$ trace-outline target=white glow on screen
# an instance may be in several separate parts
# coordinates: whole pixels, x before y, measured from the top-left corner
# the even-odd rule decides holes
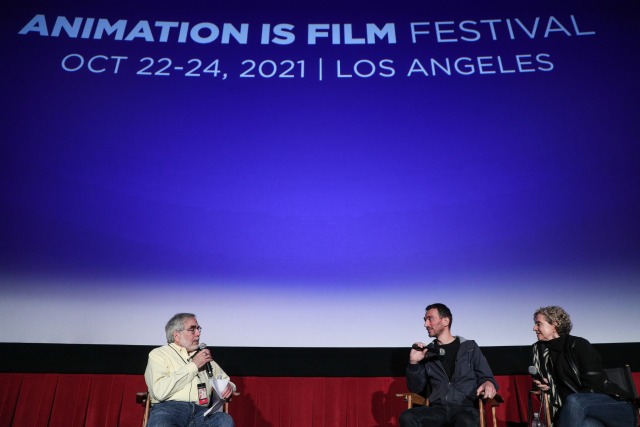
[[[634,282],[637,272],[630,272],[605,286],[597,279],[581,276],[570,278],[531,274],[528,279],[498,277],[479,280],[472,278],[458,279],[452,282],[389,284],[377,287],[347,290],[301,287],[297,289],[260,284],[253,287],[227,283],[212,288],[210,284],[184,283],[142,284],[127,283],[83,283],[36,286],[32,283],[8,282],[14,290],[5,291],[0,307],[4,319],[21,319],[21,328],[8,328],[3,334],[3,342],[18,342],[154,345],[164,342],[164,324],[175,312],[194,312],[203,328],[202,340],[213,346],[253,347],[405,347],[416,341],[429,342],[422,319],[426,305],[442,301],[451,308],[454,318],[453,333],[475,340],[484,346],[528,345],[534,341],[532,315],[539,306],[561,305],[571,314],[574,325],[573,333],[595,342],[637,342],[640,337],[632,328],[610,328],[611,323],[632,325],[640,321],[635,305],[637,292]]]

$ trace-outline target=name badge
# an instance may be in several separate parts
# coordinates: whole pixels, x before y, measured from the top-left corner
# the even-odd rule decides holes
[[[208,394],[207,392],[206,385],[205,383],[201,383],[197,385],[198,389],[198,394],[199,404],[203,406],[207,406],[209,402]]]

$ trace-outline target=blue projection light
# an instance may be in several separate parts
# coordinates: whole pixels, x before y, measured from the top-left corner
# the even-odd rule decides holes
[[[171,2],[91,6],[79,2],[61,6],[37,0],[2,6],[1,47],[8,64],[2,71],[0,274],[2,319],[27,318],[27,331],[5,331],[1,341],[155,344],[162,339],[151,330],[127,337],[109,330],[133,314],[146,324],[162,325],[175,311],[197,312],[208,330],[223,329],[206,340],[217,345],[312,346],[403,346],[423,336],[422,311],[431,302],[446,302],[456,314],[456,329],[486,345],[511,345],[532,343],[531,314],[540,305],[563,304],[592,341],[638,341],[638,334],[614,337],[591,317],[594,309],[615,313],[617,324],[638,323],[636,285],[640,276],[640,145],[640,84],[637,78],[640,6],[622,1],[448,2],[444,4],[402,2],[308,2],[298,5],[277,1],[182,6]],[[479,310],[499,315],[507,330],[497,336],[481,329],[475,318]],[[93,325],[90,332],[62,334],[62,324]],[[45,312],[51,321],[44,329],[38,321]]]

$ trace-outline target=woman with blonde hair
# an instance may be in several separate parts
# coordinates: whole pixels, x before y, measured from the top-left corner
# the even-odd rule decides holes
[[[534,314],[534,325],[533,330],[536,334],[538,341],[533,344],[533,362],[543,381],[534,380],[536,386],[549,395],[553,424],[558,427],[582,427],[589,426],[622,427],[636,427],[637,413],[631,401],[631,395],[607,379],[606,375],[603,371],[600,355],[586,339],[570,335],[572,324],[570,316],[562,307],[556,306],[540,307]]]

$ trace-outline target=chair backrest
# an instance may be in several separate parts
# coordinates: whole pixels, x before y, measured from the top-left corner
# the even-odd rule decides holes
[[[631,370],[629,365],[627,365],[620,367],[603,369],[609,380],[617,385],[621,388],[633,395],[634,400],[638,398],[638,393],[634,383]]]

